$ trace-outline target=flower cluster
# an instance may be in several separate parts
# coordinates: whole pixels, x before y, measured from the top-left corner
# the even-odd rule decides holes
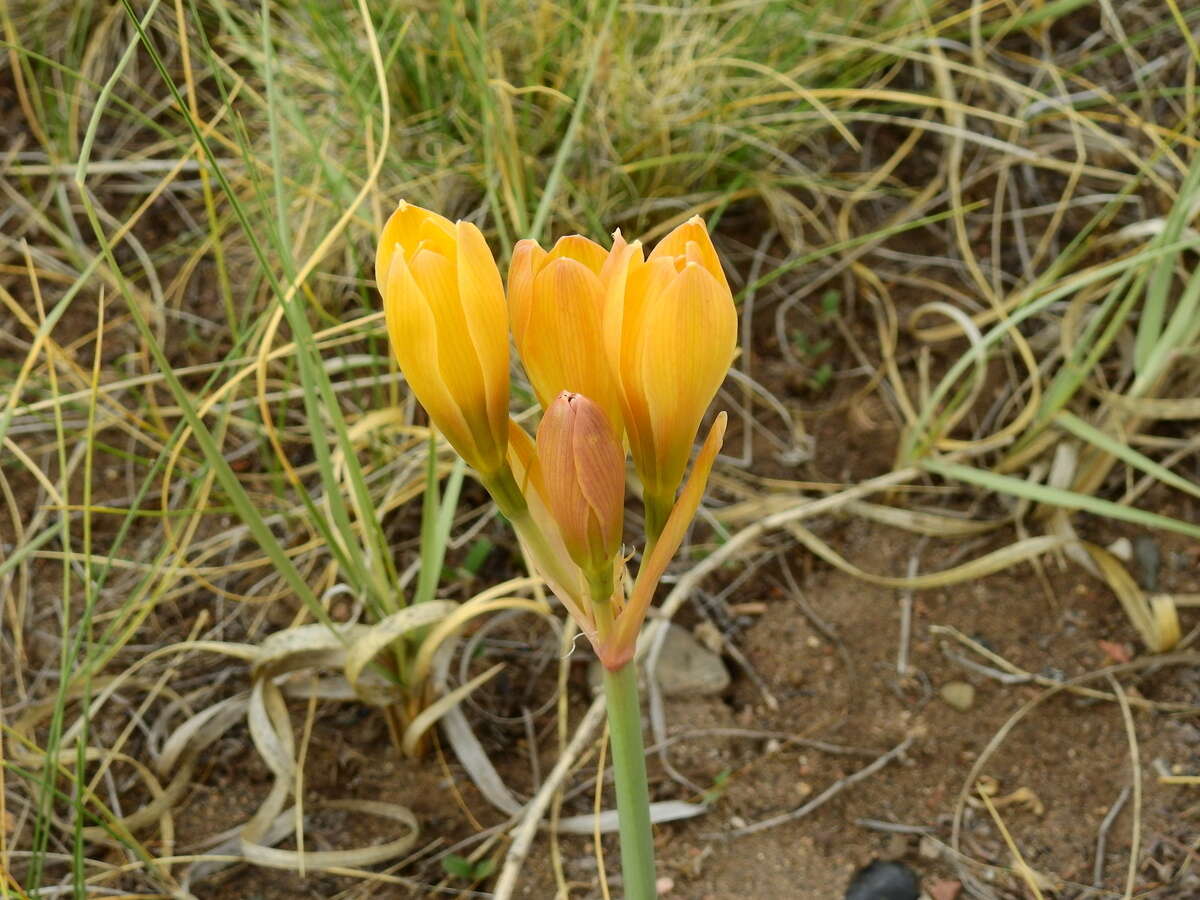
[[[733,359],[738,319],[729,286],[703,222],[696,217],[671,231],[647,256],[638,240],[628,244],[617,231],[610,251],[578,235],[561,238],[549,252],[530,239],[514,246],[505,289],[491,252],[478,228],[403,202],[385,224],[376,256],[376,277],[384,302],[389,336],[402,372],[435,426],[479,476],[517,532],[528,557],[582,627],[606,666],[615,670],[632,658],[636,637],[657,584],[697,508],[725,431],[725,413],[718,415],[681,491],[687,463],[701,422]],[[646,551],[630,597],[624,596],[622,547],[626,447],[641,483],[646,523]],[[509,331],[544,414],[535,441],[509,415]]]

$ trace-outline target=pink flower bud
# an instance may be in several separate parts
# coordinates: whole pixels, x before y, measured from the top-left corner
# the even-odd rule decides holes
[[[562,391],[546,411],[537,434],[537,459],[549,506],[569,555],[587,573],[599,579],[611,575],[614,559],[620,551],[623,527],[625,475],[624,452],[611,424],[600,407],[584,395]]]

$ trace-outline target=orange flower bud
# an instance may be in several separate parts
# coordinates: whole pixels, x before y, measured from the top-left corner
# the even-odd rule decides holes
[[[564,391],[547,409],[537,433],[536,447],[542,487],[546,494],[549,507],[570,557],[595,582],[611,581],[614,559],[620,551],[623,526],[625,476],[624,453],[611,425],[600,407],[585,396]]]
[[[533,240],[522,240],[515,246],[508,274],[508,305],[514,341],[540,404],[545,410],[563,390],[585,394],[601,407],[619,436],[621,419],[617,387],[604,359],[603,330],[604,290],[599,276],[608,253],[596,243],[577,235],[561,238],[548,253]]]
[[[619,385],[624,424],[635,464],[649,501],[660,513],[669,509],[684,472],[701,420],[725,376],[736,349],[737,313],[728,283],[703,221],[697,216],[670,232],[644,260],[640,243],[628,244],[617,234],[604,271],[606,290],[604,329],[607,359]]]
[[[490,249],[476,225],[460,221],[454,225],[438,214],[401,202],[384,227],[376,257],[376,279],[383,298],[389,335],[398,363],[412,390],[436,426],[468,464],[487,477],[504,467],[508,427],[509,374],[507,326],[502,282]]]

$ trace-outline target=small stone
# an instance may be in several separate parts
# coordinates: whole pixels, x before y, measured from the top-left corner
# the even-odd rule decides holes
[[[670,625],[654,675],[666,696],[702,696],[720,694],[730,685],[730,676],[725,664],[719,656],[703,646],[687,631],[677,626]]]
[[[845,900],[918,900],[920,893],[919,879],[913,871],[902,863],[876,860],[857,872],[854,876],[845,894]]]
[[[692,633],[699,642],[710,651],[719,655],[724,649],[724,639],[719,629],[712,622],[704,621],[695,626]]]
[[[655,671],[657,681],[665,696],[672,697],[686,696],[693,697],[716,695],[726,690],[731,680],[729,672],[720,656],[703,646],[687,630],[672,624],[668,628]],[[594,693],[599,693],[603,680],[603,670],[598,660],[593,660],[589,667],[589,683]]]
[[[1158,544],[1154,538],[1148,535],[1139,535],[1133,541],[1133,554],[1137,569],[1139,585],[1146,591],[1153,592],[1158,590],[1158,577],[1161,555]]]
[[[918,855],[922,858],[931,860],[935,860],[940,858],[942,852],[941,847],[937,841],[927,835],[921,837],[918,847]]]
[[[659,895],[665,895],[671,892],[675,886],[673,879],[667,876],[662,876],[657,879],[656,884],[656,890]]]
[[[967,682],[955,681],[946,683],[940,690],[939,694],[943,701],[960,712],[966,712],[973,707],[975,700],[975,688]]]
[[[962,883],[959,881],[952,881],[940,880],[930,884],[928,892],[931,900],[958,900],[962,890]]]
[[[1125,537],[1120,537],[1113,541],[1107,548],[1108,552],[1123,562],[1130,562],[1133,557],[1133,545],[1129,538]]]

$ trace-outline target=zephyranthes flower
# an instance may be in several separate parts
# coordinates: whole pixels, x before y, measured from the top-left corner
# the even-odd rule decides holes
[[[508,301],[513,339],[540,404],[546,410],[562,390],[581,393],[599,405],[612,424],[619,440],[621,433],[621,414],[616,384],[604,359],[603,336],[604,291],[600,276],[608,253],[599,245],[579,235],[560,238],[549,253],[532,240],[521,240],[514,248],[508,276]]]
[[[638,635],[657,586],[696,512],[725,432],[726,414],[717,415],[682,490],[678,491],[699,425],[734,356],[737,317],[729,287],[702,221],[696,218],[675,229],[644,259],[640,243],[628,244],[617,233],[611,253],[579,236],[563,239],[548,253],[529,240],[515,247],[508,285],[508,309],[491,252],[477,228],[402,203],[385,226],[376,260],[376,276],[384,299],[389,333],[398,361],[416,397],[461,456],[474,468],[515,529],[526,556],[574,617],[603,662],[627,897],[646,900],[656,895],[652,838],[634,659]],[[624,509],[624,431],[644,487],[647,543],[632,591],[626,598],[621,544]],[[536,442],[508,415],[508,319],[531,382],[545,411]]]
[[[634,462],[645,489],[648,529],[654,538],[663,525],[684,472],[700,422],[726,374],[736,347],[737,315],[728,283],[702,220],[696,217],[671,231],[644,260],[640,243],[627,244],[617,233],[605,270],[606,294],[604,323],[606,354],[620,392],[623,420]]]
[[[454,224],[433,212],[402,202],[385,225],[376,256],[376,280],[383,297],[390,340],[402,372],[430,418],[464,460],[486,478],[504,468],[508,429],[509,365],[506,310],[502,282],[490,249],[476,225],[460,221]]]
[[[549,505],[569,555],[585,574],[590,584],[606,596],[611,595],[614,562],[620,551],[624,517],[625,455],[618,438],[601,408],[584,395],[563,391],[547,409],[538,430],[536,445],[540,474]]]

